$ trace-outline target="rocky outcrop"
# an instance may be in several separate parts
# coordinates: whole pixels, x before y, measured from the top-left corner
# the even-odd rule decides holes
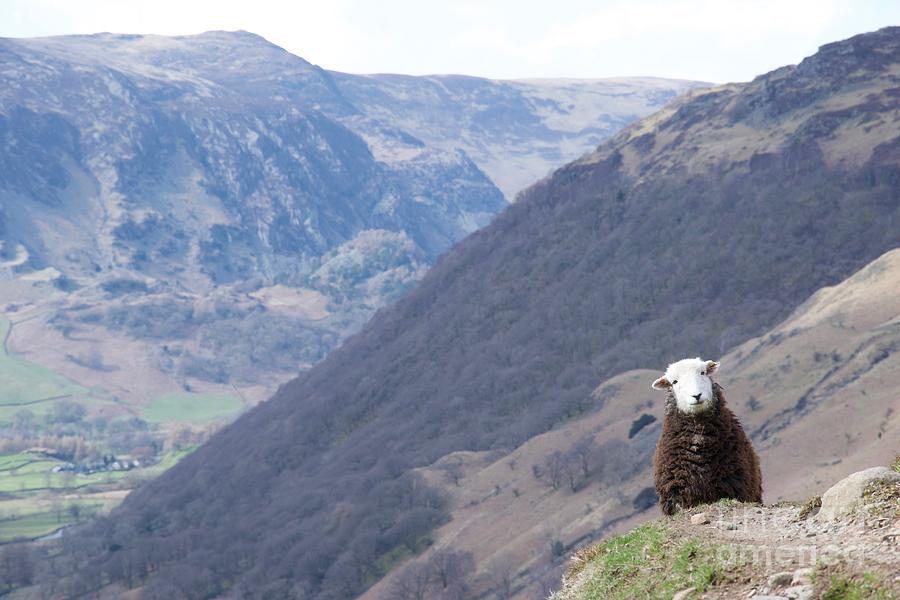
[[[835,484],[824,493],[821,498],[821,507],[816,517],[827,522],[850,514],[864,503],[864,493],[869,486],[874,483],[900,483],[900,473],[883,466],[875,467],[854,473]]]

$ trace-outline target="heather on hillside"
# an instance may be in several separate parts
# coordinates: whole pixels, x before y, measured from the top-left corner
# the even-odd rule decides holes
[[[241,597],[347,598],[359,593],[391,566],[391,560],[427,542],[428,531],[444,518],[442,499],[424,489],[409,471],[458,449],[504,451],[595,406],[589,391],[608,376],[636,366],[661,365],[685,352],[714,356],[781,320],[816,289],[837,282],[900,242],[900,137],[892,124],[873,129],[864,161],[835,163],[822,149],[845,142],[849,148],[860,122],[893,123],[900,108],[888,69],[900,64],[900,27],[847,40],[793,67],[689,99],[656,121],[652,137],[623,135],[602,146],[594,156],[565,167],[529,190],[489,226],[467,238],[442,257],[421,283],[393,307],[381,311],[361,332],[314,369],[286,385],[164,476],[135,491],[111,519],[65,541],[69,549],[53,566],[71,575],[55,580],[75,593],[112,581],[129,586],[146,585],[144,597],[210,597],[228,592]],[[740,149],[746,158],[699,160],[703,144],[746,128],[760,132],[756,148]],[[820,107],[835,98],[859,101],[854,111],[833,112]],[[809,79],[811,70],[836,76]]]

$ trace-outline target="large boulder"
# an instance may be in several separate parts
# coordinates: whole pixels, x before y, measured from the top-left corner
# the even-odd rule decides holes
[[[821,508],[817,516],[821,520],[832,520],[850,513],[859,505],[865,489],[870,483],[878,481],[900,482],[900,474],[886,467],[872,467],[852,474],[835,484],[823,494]]]

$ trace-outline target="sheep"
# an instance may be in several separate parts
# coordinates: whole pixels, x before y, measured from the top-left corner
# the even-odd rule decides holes
[[[762,479],[758,456],[734,413],[727,407],[722,387],[709,378],[720,367],[718,362],[696,358],[682,360],[669,365],[664,375],[653,382],[652,389],[667,391],[663,427],[653,460],[655,485],[662,514],[671,515],[680,510],[726,498],[747,502],[762,502]]]

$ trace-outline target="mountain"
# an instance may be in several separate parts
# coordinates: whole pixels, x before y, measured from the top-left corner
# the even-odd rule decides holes
[[[196,36],[98,35],[0,40],[0,264],[4,286],[0,300],[14,326],[9,340],[15,351],[90,387],[103,386],[110,395],[134,404],[182,388],[232,393],[235,383],[251,398],[265,398],[282,381],[317,362],[377,309],[402,294],[449,245],[488,223],[518,188],[590,149],[622,125],[648,113],[697,83],[656,79],[510,82],[461,77],[360,76],[328,72],[248,32],[210,32]],[[503,193],[485,171],[502,180]],[[106,365],[102,373],[85,363]]]
[[[405,231],[432,259],[457,238],[486,223],[503,204],[493,185],[463,155],[421,152],[419,157],[389,165],[376,161],[362,138],[311,108],[292,88],[303,88],[320,73],[312,65],[252,35],[223,34],[180,39],[145,36],[96,36],[4,41],[4,69],[9,81],[2,98],[7,146],[5,187],[22,212],[39,212],[33,217],[6,214],[6,244],[13,259],[17,243],[25,245],[35,266],[54,264],[74,274],[126,266],[138,272],[176,279],[181,271],[223,284],[255,274],[291,281],[305,262],[346,241],[363,228]],[[53,245],[43,242],[47,234],[27,239],[28,223],[49,212],[84,209],[84,230],[97,234],[93,241],[79,236]],[[245,248],[247,256],[238,259],[228,246]],[[198,228],[209,228],[206,239],[197,235]]]
[[[167,473],[133,492],[109,520],[67,540],[72,590],[112,581],[143,585],[145,597],[206,597],[225,593],[255,597],[347,598],[359,594],[405,556],[424,550],[433,530],[448,520],[448,500],[414,472],[455,451],[510,452],[529,439],[597,408],[596,385],[622,372],[691,355],[716,356],[775,326],[822,286],[837,284],[890,249],[900,246],[900,104],[896,74],[900,69],[900,28],[889,28],[825,46],[796,66],[785,67],[749,82],[693,92],[659,113],[629,127],[589,155],[530,188],[488,225],[452,247],[415,287],[319,364],[226,428]]]
[[[510,453],[462,452],[451,454],[420,470],[426,482],[446,494],[452,518],[433,533],[434,542],[428,550],[394,571],[362,596],[367,600],[388,599],[403,581],[428,568],[433,556],[444,554],[471,555],[479,568],[468,578],[475,593],[484,592],[507,580],[516,598],[544,598],[559,587],[559,574],[574,549],[659,515],[651,490],[653,483],[650,461],[663,417],[663,396],[648,386],[665,366],[648,367],[627,371],[599,384],[592,394],[593,404],[586,414],[529,440]],[[727,400],[753,438],[763,466],[765,503],[801,501],[855,471],[890,462],[897,453],[900,434],[896,390],[890,384],[900,367],[900,251],[894,248],[839,284],[818,290],[785,321],[717,358],[723,364],[715,379],[726,389]],[[557,487],[549,474],[534,475],[551,467],[559,468]]]
[[[637,118],[649,114],[684,91],[710,84],[646,77],[614,78],[597,80],[559,79],[491,80],[460,75],[415,77],[400,75],[374,75],[364,76],[330,73],[344,97],[369,117],[395,124],[430,146],[446,150],[461,149],[485,172],[510,200],[520,191],[561,165],[595,149],[599,143]],[[344,121],[350,127],[363,126],[364,120],[351,118]]]

